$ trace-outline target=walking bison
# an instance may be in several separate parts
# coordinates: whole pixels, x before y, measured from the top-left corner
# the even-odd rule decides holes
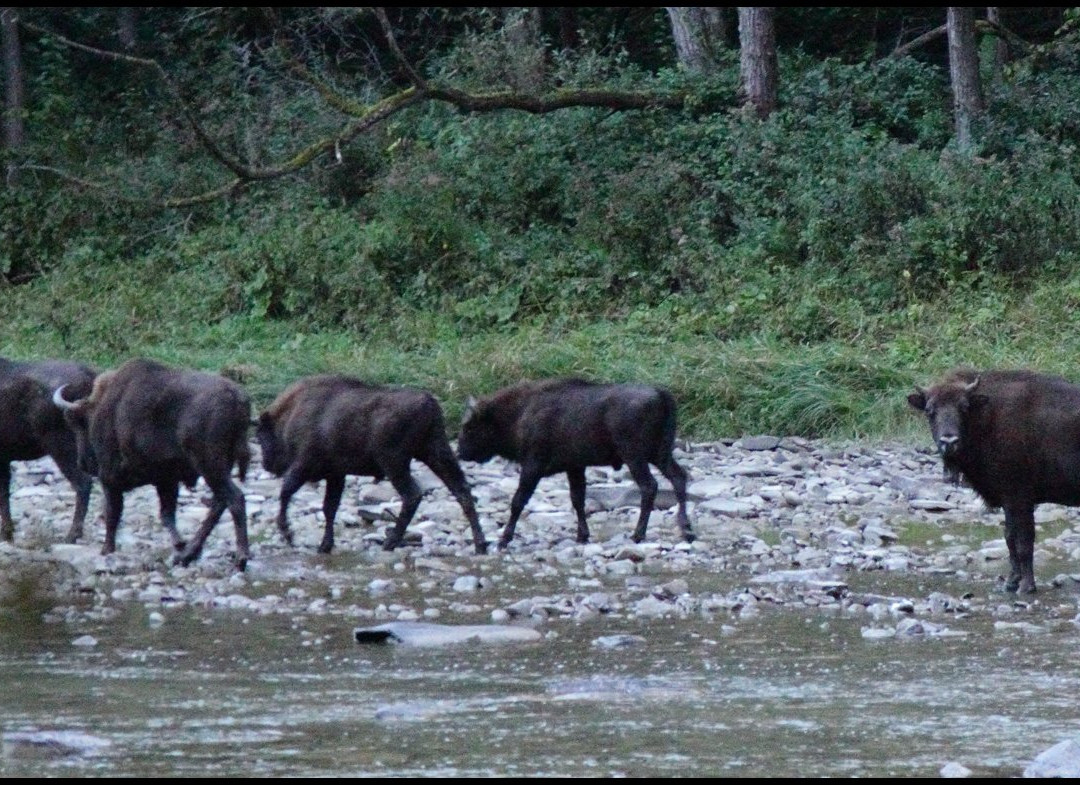
[[[651,462],[671,482],[678,500],[677,523],[686,542],[694,541],[686,510],[687,473],[673,458],[677,408],[670,392],[656,387],[626,384],[600,384],[574,378],[518,383],[478,401],[469,400],[459,439],[458,456],[465,461],[485,461],[497,455],[520,464],[520,481],[511,503],[510,516],[498,545],[504,549],[512,540],[518,519],[541,478],[563,472],[568,476],[571,502],[577,516],[577,542],[586,543],[590,536],[584,508],[586,466],[608,465],[618,469],[625,463],[641,492],[640,515],[632,537],[635,542],[643,541],[658,488],[649,468]]]
[[[421,500],[422,492],[410,473],[410,462],[414,458],[426,464],[454,495],[469,521],[477,554],[485,553],[487,549],[469,486],[450,446],[440,405],[430,393],[422,390],[371,385],[349,376],[321,375],[301,379],[283,391],[258,420],[256,436],[262,451],[264,469],[283,477],[278,523],[282,536],[291,545],[293,541],[287,518],[287,507],[292,496],[306,482],[326,481],[323,507],[326,529],[318,552],[329,553],[334,545],[333,527],[347,475],[372,476],[377,482],[386,477],[403,500],[395,527],[382,546],[388,551],[400,544]]]
[[[1033,564],[1035,535],[1034,508],[1043,502],[1074,506],[1080,505],[1080,388],[1058,377],[1026,371],[978,371],[956,368],[927,390],[919,388],[907,398],[910,405],[927,416],[935,446],[941,454],[947,474],[962,476],[990,508],[1004,508],[1005,535],[1010,561],[1010,572],[1005,584],[1006,591],[1036,592]]]
[[[162,523],[171,536],[177,562],[186,566],[198,558],[207,538],[227,508],[234,519],[237,569],[244,570],[249,556],[244,495],[230,477],[236,466],[243,481],[250,458],[247,436],[251,413],[248,395],[238,384],[213,374],[172,368],[147,359],[134,359],[115,370],[102,373],[95,380],[89,395],[73,401],[66,400],[66,386],[57,387],[52,397],[76,436],[79,464],[84,472],[98,476],[104,492],[106,533],[103,554],[113,553],[126,490],[152,484],[158,493]],[[186,544],[176,529],[176,511],[180,482],[192,489],[201,475],[213,493],[210,509],[193,540]]]
[[[96,373],[87,366],[78,363],[50,360],[35,362],[17,362],[0,358],[0,538],[9,542],[13,541],[15,528],[10,506],[11,461],[36,460],[47,455],[53,459],[61,472],[74,488],[76,495],[74,516],[65,540],[72,543],[82,536],[91,488],[92,478],[78,468],[76,441],[74,435],[65,424],[62,414],[51,404],[50,397],[53,389],[63,384],[75,394],[84,395],[89,392]]]

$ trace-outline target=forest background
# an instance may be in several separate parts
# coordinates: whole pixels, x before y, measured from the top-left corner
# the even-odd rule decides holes
[[[226,373],[246,383],[260,406],[301,374],[330,371],[433,390],[454,422],[468,396],[523,379],[563,374],[666,385],[679,399],[682,435],[699,439],[766,432],[840,438],[909,436],[925,426],[906,407],[905,394],[954,365],[1032,367],[1080,381],[1080,89],[1080,13],[1070,8],[418,8],[2,8],[5,188],[0,193],[0,356],[78,358],[106,368],[138,355]]]

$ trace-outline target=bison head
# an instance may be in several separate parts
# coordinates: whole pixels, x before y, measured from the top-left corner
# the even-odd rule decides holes
[[[986,396],[975,392],[980,380],[977,376],[973,381],[951,380],[932,387],[927,390],[917,387],[915,393],[909,395],[907,399],[910,405],[926,415],[930,426],[934,442],[940,454],[946,459],[954,458],[964,448],[963,439],[966,429],[966,420],[971,410],[987,401]]]
[[[261,414],[256,423],[255,437],[260,447],[263,468],[275,475],[280,476],[288,469],[289,460],[280,446],[275,420],[271,412],[267,411]]]
[[[94,380],[94,388],[89,395],[76,401],[67,401],[64,395],[65,384],[53,391],[53,403],[64,411],[64,421],[75,436],[75,441],[79,456],[78,462],[79,468],[83,473],[97,476],[98,468],[97,458],[90,436],[90,423],[100,396],[100,390],[104,385],[104,380],[110,375],[102,374]]]
[[[479,462],[487,461],[497,454],[501,438],[500,432],[494,417],[494,413],[490,408],[470,397],[467,401],[458,442],[458,456],[460,460]]]

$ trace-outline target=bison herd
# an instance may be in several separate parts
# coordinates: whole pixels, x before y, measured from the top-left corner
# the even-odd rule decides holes
[[[585,508],[585,470],[591,466],[626,467],[642,494],[633,540],[643,541],[658,488],[651,465],[672,484],[678,504],[675,522],[687,543],[694,539],[687,511],[687,473],[674,458],[676,404],[668,390],[646,385],[600,384],[574,378],[523,382],[467,403],[455,457],[438,400],[424,390],[373,385],[344,375],[319,375],[296,380],[253,421],[249,396],[239,384],[218,375],[170,367],[142,358],[101,374],[82,364],[61,361],[15,362],[0,358],[0,537],[11,543],[16,532],[10,509],[10,462],[50,456],[75,490],[76,502],[67,542],[82,538],[93,476],[104,490],[105,554],[114,552],[126,491],[151,484],[158,494],[162,524],[170,534],[178,565],[197,560],[211,532],[227,509],[234,524],[237,568],[243,570],[250,556],[244,495],[232,475],[243,481],[250,461],[248,427],[254,423],[264,468],[282,479],[277,525],[285,542],[293,544],[287,514],[290,499],[304,483],[325,480],[325,530],[318,552],[329,553],[334,545],[334,521],[349,474],[388,480],[402,499],[401,511],[383,546],[388,551],[400,545],[423,496],[409,469],[414,459],[426,464],[453,494],[470,525],[477,554],[488,551],[470,487],[458,460],[483,462],[497,455],[520,465],[520,478],[498,546],[508,547],[525,506],[542,478],[565,472],[577,521],[577,542],[589,542]],[[1006,590],[1033,593],[1034,509],[1041,502],[1080,506],[1080,388],[1061,378],[1024,371],[977,371],[956,369],[927,389],[917,388],[907,402],[925,414],[948,478],[966,481],[991,508],[1003,507],[1010,567]],[[192,540],[185,542],[175,526],[179,485],[193,488],[201,477],[213,494],[208,513]]]

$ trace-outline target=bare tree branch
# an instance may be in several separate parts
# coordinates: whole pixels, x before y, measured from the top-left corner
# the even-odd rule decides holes
[[[194,195],[164,199],[152,198],[142,202],[164,207],[183,207],[204,203],[235,193],[252,182],[278,178],[302,169],[324,154],[334,155],[340,159],[341,148],[362,134],[406,108],[430,101],[449,103],[464,112],[485,112],[512,110],[541,114],[572,107],[605,108],[614,111],[643,109],[652,107],[681,108],[686,98],[680,94],[656,94],[647,92],[591,89],[561,89],[538,95],[506,90],[483,93],[472,93],[448,86],[433,85],[421,76],[400,50],[385,11],[378,7],[375,12],[394,58],[414,84],[368,105],[341,92],[313,72],[293,54],[287,40],[279,34],[276,39],[286,67],[315,90],[327,105],[351,119],[335,133],[320,138],[273,165],[260,167],[249,166],[228,153],[199,120],[194,108],[167,70],[155,59],[90,46],[29,23],[22,23],[27,30],[53,38],[66,46],[109,60],[148,69],[164,82],[190,128],[211,158],[233,174],[233,179],[223,185]],[[111,192],[107,186],[49,166],[26,164],[23,169],[47,172],[82,188],[102,192]],[[127,201],[140,201],[121,196]]]
[[[408,75],[410,79],[419,90],[424,91],[428,89],[426,82],[407,59],[400,49],[385,11],[381,6],[373,9],[382,29],[392,53],[395,59]]]
[[[1002,39],[1012,48],[1021,53],[1027,53],[1031,51],[1032,45],[999,23],[984,19],[978,19],[975,23],[977,31],[982,34],[992,34]],[[946,25],[941,25],[921,35],[902,45],[898,46],[890,53],[889,57],[900,57],[908,55],[911,51],[927,44],[936,39],[945,35],[947,31]]]

